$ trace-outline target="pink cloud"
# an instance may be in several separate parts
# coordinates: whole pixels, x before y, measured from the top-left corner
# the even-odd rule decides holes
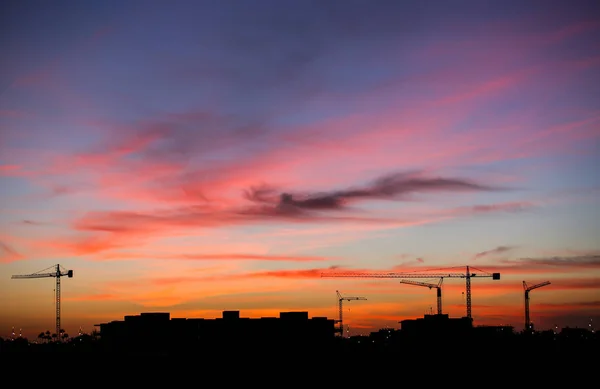
[[[0,242],[0,263],[7,263],[23,259],[25,257],[15,250],[12,246],[5,242],[1,241]]]
[[[310,161],[301,155],[308,147],[296,147],[297,155],[290,154],[288,147],[285,153],[275,146],[283,139],[270,139],[275,147],[260,156],[252,157],[240,164],[220,165],[214,173],[205,170],[187,171],[182,163],[146,158],[140,164],[125,160],[123,156],[149,150],[150,143],[141,144],[129,149],[114,145],[123,153],[115,157],[111,151],[102,150],[99,154],[89,156],[90,160],[86,161],[84,155],[79,155],[74,162],[68,157],[56,167],[58,173],[67,171],[75,165],[82,167],[97,168],[103,167],[105,173],[96,183],[105,195],[116,196],[122,200],[136,196],[136,198],[181,201],[192,201],[212,186],[217,193],[224,188],[249,186],[248,171],[255,171],[282,178],[281,172],[294,168],[298,170],[301,165],[308,167],[301,169],[309,171],[321,161],[332,160],[342,155],[349,155],[359,150],[370,151],[372,156],[381,146],[375,139],[385,139],[387,134],[396,136],[401,132],[394,124],[408,112],[394,115],[390,113],[384,114],[388,129],[383,129],[380,124],[373,126],[370,122],[382,120],[369,116],[361,119],[360,124],[376,128],[367,135],[361,132],[350,133],[347,128],[358,128],[353,118],[344,118],[338,122],[320,123],[316,138],[310,135],[310,128],[300,128],[305,137],[295,139],[311,139],[305,146],[318,147],[325,152],[310,155]],[[441,94],[439,102],[454,102],[479,99],[484,96],[496,95],[517,82],[521,84],[527,81],[528,72],[515,71],[502,75],[486,75],[465,86],[465,90],[455,94]],[[162,124],[193,122],[207,119],[193,113],[180,115],[139,125],[157,129]],[[432,159],[432,147],[428,144],[424,151],[417,148],[414,153],[410,153],[411,162],[415,164],[440,160],[442,156]],[[557,35],[563,37],[574,36],[595,27],[595,23],[589,21],[567,27]],[[465,155],[464,142],[448,142],[444,148],[444,159]],[[418,133],[420,138],[429,134],[434,135],[443,126],[432,124],[421,128],[404,131],[403,139],[410,139],[411,135]],[[161,183],[168,182],[167,175],[182,174],[182,179],[172,181],[162,194],[161,186],[147,187],[157,178],[163,178]],[[457,79],[456,68],[451,73],[441,76],[442,81],[451,78]],[[438,123],[448,123],[448,112],[440,113]],[[117,161],[126,167],[114,172],[105,168],[116,166]],[[468,67],[459,72],[468,81],[471,73]],[[467,115],[475,107],[461,107],[461,116]],[[155,167],[165,166],[164,174],[157,174]],[[127,189],[111,191],[107,188],[121,186]],[[473,142],[481,149],[485,148],[485,143]],[[475,68],[481,59],[476,59],[471,67]],[[167,134],[163,133],[160,140],[166,140]],[[495,144],[494,139],[490,138],[487,144]],[[337,135],[324,137],[325,133]],[[427,75],[428,81],[435,75]],[[343,135],[343,143],[337,140]],[[122,185],[133,182],[137,185]],[[509,31],[508,27],[497,27]],[[394,159],[390,164],[400,162]],[[498,55],[506,57],[505,52]],[[224,123],[217,121],[220,126]]]
[[[80,256],[86,256],[110,250],[123,248],[143,242],[145,240],[138,236],[123,238],[116,235],[102,234],[97,234],[93,236],[87,234],[83,236],[70,236],[66,237],[62,236],[55,237],[48,239],[43,238],[36,240],[32,246],[38,249],[52,252],[57,256],[65,254]]]
[[[22,167],[18,165],[10,164],[6,165],[0,165],[0,176],[11,176],[16,177],[23,176]]]
[[[452,95],[443,98],[433,103],[435,105],[443,105],[460,103],[469,100],[478,99],[497,94],[502,91],[523,83],[528,78],[526,77],[534,72],[531,70],[527,70],[519,73],[502,76],[482,82],[474,86],[470,86],[468,90],[458,92]]]
[[[349,222],[363,224],[362,230],[408,226],[429,223],[450,218],[493,212],[518,211],[528,208],[529,204],[523,203],[493,204],[430,212],[424,214],[401,217],[390,215],[365,216],[352,207],[345,209],[344,200],[356,202],[364,199],[401,197],[414,192],[459,191],[480,191],[495,190],[495,188],[466,180],[436,177],[432,178],[408,175],[392,176],[383,176],[371,184],[313,194],[288,195],[283,196],[272,191],[267,198],[255,191],[246,195],[250,200],[246,206],[228,209],[210,205],[173,208],[149,213],[116,211],[110,212],[89,212],[75,221],[74,228],[79,231],[93,233],[65,241],[59,240],[53,243],[80,254],[97,252],[107,249],[122,247],[128,244],[138,244],[160,234],[172,235],[182,233],[190,228],[211,228],[262,222]]]
[[[216,282],[242,280],[246,279],[267,278],[292,279],[316,279],[320,278],[320,274],[325,271],[332,269],[331,267],[327,268],[319,268],[303,269],[283,270],[263,271],[227,274],[218,274],[206,276],[187,276],[165,277],[155,278],[152,282],[163,285],[170,284],[209,282],[211,281]]]
[[[202,261],[266,261],[289,262],[312,262],[329,260],[330,258],[314,256],[302,256],[280,255],[259,254],[241,253],[219,253],[197,254],[190,253],[168,254],[161,254],[151,253],[147,254],[137,253],[133,254],[129,253],[113,253],[95,257],[95,259],[116,259],[120,260],[127,259],[138,259],[145,258],[175,260]]]
[[[199,169],[188,166],[187,159],[171,159],[177,147],[198,145],[197,139],[184,138],[185,131],[174,130],[172,126],[182,126],[207,122],[227,126],[225,119],[204,113],[173,115],[140,123],[138,128],[113,131],[114,140],[106,146],[95,152],[60,157],[48,168],[43,168],[43,174],[66,175],[86,174],[86,178],[104,196],[115,196],[122,201],[135,197],[138,201],[146,199],[192,202],[204,197],[222,199],[226,191],[237,190],[255,183],[256,177],[261,175],[276,182],[297,181],[303,172],[312,171],[325,163],[356,153],[378,155],[377,151],[386,146],[385,140],[391,136],[414,143],[409,154],[399,154],[396,159],[374,160],[382,167],[408,162],[413,166],[433,163],[462,155],[469,150],[464,148],[465,142],[446,143],[443,154],[437,154],[428,142],[413,142],[411,135],[417,133],[420,139],[435,142],[436,136],[449,122],[447,114],[427,119],[408,111],[376,117],[368,115],[358,118],[345,118],[296,129],[304,136],[292,138],[287,135],[272,137],[266,140],[273,146],[265,152],[244,158],[236,163],[223,163],[214,165],[209,169]],[[472,99],[486,93],[495,93],[512,77],[471,85],[472,90],[458,100]],[[241,132],[234,132],[231,138],[217,138],[213,141],[219,147],[230,145],[233,140],[241,142]],[[340,168],[346,180],[357,174],[350,169]],[[323,151],[308,158],[306,152],[316,147]],[[357,129],[365,126],[376,129],[367,134]],[[288,144],[294,145],[295,154],[290,154],[290,147],[280,148]],[[460,111],[460,116],[466,116],[470,109]],[[446,96],[446,100],[456,100],[457,96]],[[400,127],[404,125],[410,126],[400,131]],[[295,172],[295,177],[287,172],[291,171]],[[135,155],[143,158],[128,158]],[[313,181],[319,177],[311,176]]]

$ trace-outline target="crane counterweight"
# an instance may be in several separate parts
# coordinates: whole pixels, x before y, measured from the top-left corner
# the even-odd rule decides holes
[[[401,280],[399,283],[419,286],[428,287],[429,289],[436,288],[437,292],[436,294],[437,300],[437,314],[440,315],[442,314],[442,293],[441,286],[443,281],[443,277],[442,276],[437,284],[420,282],[416,281],[406,280]]]

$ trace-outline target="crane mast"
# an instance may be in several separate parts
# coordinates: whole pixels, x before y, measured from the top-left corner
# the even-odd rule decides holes
[[[530,299],[529,295],[532,290],[551,284],[547,281],[543,282],[530,286],[527,285],[526,281],[523,281],[524,294],[525,304],[525,332],[528,332],[532,331],[530,317],[529,301]]]
[[[339,321],[339,328],[340,336],[343,337],[343,301],[363,300],[367,300],[366,299],[365,297],[345,297],[341,295],[339,291],[336,290],[336,292],[338,300],[339,318],[338,323]]]
[[[440,278],[439,282],[437,284],[421,282],[408,280],[401,280],[399,283],[419,286],[428,287],[429,289],[436,288],[437,290],[436,297],[437,295],[437,314],[440,315],[442,314],[442,294],[441,285],[443,281],[443,278]]]
[[[481,270],[473,268],[481,273],[472,273],[470,267],[466,265],[466,272],[462,273],[457,272],[439,273],[419,273],[405,272],[407,273],[391,272],[386,273],[378,272],[339,272],[321,273],[321,277],[343,277],[366,278],[465,278],[466,282],[466,312],[468,318],[472,318],[471,278],[491,278],[494,280],[500,280],[500,273],[488,273]]]
[[[58,340],[60,341],[61,327],[61,314],[60,316],[61,308],[61,277],[66,276],[72,279],[73,275],[73,271],[64,269],[61,270],[61,266],[57,264],[51,268],[46,269],[36,273],[20,275],[14,275],[10,278],[15,279],[42,278],[53,277],[57,278],[56,279],[55,297],[56,317],[56,335]],[[54,268],[54,271],[50,272],[47,271]]]

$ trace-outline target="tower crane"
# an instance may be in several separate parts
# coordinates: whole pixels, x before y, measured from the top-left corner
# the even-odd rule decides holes
[[[54,277],[56,278],[55,300],[56,306],[56,331],[57,339],[60,340],[61,328],[61,319],[60,315],[61,307],[61,296],[60,281],[61,277],[66,276],[72,279],[73,275],[73,270],[67,270],[63,268],[58,264],[54,266],[35,273],[22,275],[14,275],[10,278],[15,279],[39,278]],[[54,271],[50,271],[50,270],[54,268]]]
[[[443,277],[439,277],[441,278],[437,284],[421,282],[408,280],[401,280],[400,283],[405,284],[420,286],[427,287],[430,289],[435,288],[437,289],[437,314],[440,315],[442,314],[442,291],[441,286],[443,281]]]
[[[525,306],[525,331],[528,332],[532,330],[531,326],[530,315],[529,304],[530,296],[529,298],[530,291],[550,284],[549,281],[542,282],[534,285],[528,286],[526,282],[527,281],[523,281],[524,294]]]
[[[321,277],[345,277],[368,278],[464,278],[466,281],[466,317],[472,318],[471,287],[471,278],[491,278],[494,280],[500,280],[500,273],[491,273],[485,272],[479,269],[473,268],[466,266],[466,272],[464,273],[455,272],[441,273],[424,273],[408,272],[404,273],[390,272],[386,273],[368,272],[339,272],[321,273]],[[445,270],[443,269],[431,269],[425,271],[439,270]],[[471,269],[478,271],[479,273],[472,273]]]
[[[343,302],[344,300],[348,301],[359,300],[368,300],[364,297],[345,297],[341,295],[339,291],[336,290],[337,298],[338,298],[339,318],[338,322],[339,322],[339,331],[342,337],[343,337]]]

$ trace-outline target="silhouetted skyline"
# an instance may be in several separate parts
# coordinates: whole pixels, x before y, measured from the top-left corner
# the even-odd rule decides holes
[[[328,353],[339,356],[393,356],[397,358],[408,351],[418,354],[418,349],[458,347],[468,344],[471,352],[490,356],[534,350],[537,353],[545,353],[546,358],[564,357],[570,354],[592,352],[598,345],[600,337],[596,331],[584,328],[560,328],[544,331],[531,330],[518,332],[512,326],[474,326],[470,317],[452,318],[444,314],[429,314],[419,318],[400,321],[400,328],[383,328],[365,335],[351,336],[338,328],[339,321],[324,317],[310,317],[309,312],[301,311],[281,312],[275,317],[252,318],[243,316],[240,311],[223,311],[220,318],[187,318],[171,317],[170,312],[149,312],[125,316],[121,319],[97,324],[97,329],[89,334],[81,333],[74,337],[52,338],[43,332],[34,340],[13,336],[8,339],[1,339],[0,352],[14,352],[31,354],[56,351],[91,354],[151,356],[163,357],[176,356],[186,356],[190,359],[202,355],[218,354],[251,356],[265,353],[283,355],[296,355],[300,353]]]
[[[338,296],[363,296],[366,300],[344,302],[344,322],[354,334],[368,334],[383,328],[398,328],[400,321],[438,312],[437,290],[442,294],[442,313],[458,319],[471,311],[474,325],[508,325],[520,330],[526,323],[524,285],[550,284],[531,291],[528,315],[538,329],[581,327],[600,320],[600,205],[599,102],[600,68],[600,4],[591,0],[541,2],[456,0],[444,1],[326,0],[184,1],[3,1],[0,32],[0,280],[0,336],[6,338],[13,328],[31,338],[60,327],[71,335],[133,312],[170,312],[175,318],[219,317],[222,311],[241,311],[252,317],[276,316],[281,312],[306,311],[318,317],[338,318]],[[464,271],[467,266],[480,273],[501,273],[500,280],[473,278],[469,294],[464,278],[445,277],[439,289],[401,283],[401,279],[323,278],[325,272],[387,273]],[[62,277],[58,301],[56,278],[14,279],[10,277],[42,272],[58,264],[74,276]],[[438,284],[440,277],[411,279],[426,284]]]

